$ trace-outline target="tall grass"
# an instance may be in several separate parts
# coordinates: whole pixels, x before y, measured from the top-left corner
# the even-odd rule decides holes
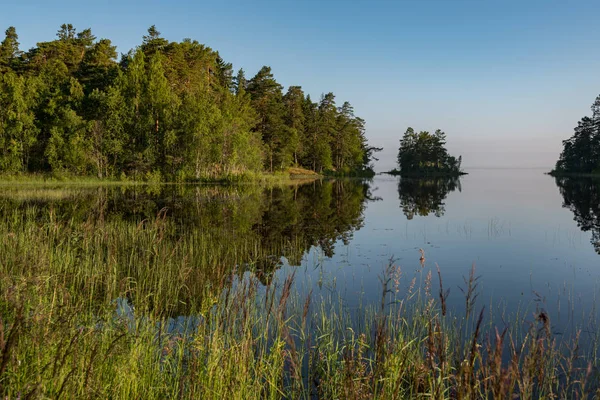
[[[162,211],[153,218],[136,224],[120,219],[90,219],[86,221],[58,217],[52,209],[42,212],[34,206],[0,214],[0,363],[0,394],[7,398],[280,399],[359,399],[600,398],[596,340],[580,346],[580,332],[571,338],[559,338],[551,332],[552,315],[540,309],[526,315],[494,316],[478,302],[478,280],[474,267],[464,282],[465,310],[455,314],[445,305],[448,293],[443,284],[443,267],[434,274],[422,265],[419,279],[402,284],[401,270],[392,260],[381,276],[381,301],[351,311],[340,301],[300,291],[295,282],[302,278],[302,270],[265,280],[253,262],[285,251],[286,243],[268,250],[252,236],[233,237],[226,229],[200,229],[181,231]],[[506,321],[495,327],[495,320]]]
[[[104,178],[56,173],[22,173],[12,174],[0,173],[0,186],[9,185],[29,186],[52,185],[96,186],[105,185],[138,185],[168,183],[174,183],[170,181],[164,181],[160,174],[156,176],[152,174],[136,176],[121,176]],[[290,168],[284,171],[272,172],[258,172],[245,170],[213,173],[206,173],[191,181],[177,182],[178,184],[187,183],[195,184],[199,183],[228,184],[246,183],[263,184],[295,184],[299,181],[308,182],[323,178],[323,176],[312,171],[299,168]]]

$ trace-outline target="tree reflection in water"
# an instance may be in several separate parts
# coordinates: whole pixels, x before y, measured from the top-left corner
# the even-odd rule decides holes
[[[592,236],[591,242],[596,252],[600,255],[600,178],[582,177],[559,177],[554,178],[563,198],[563,207],[568,209],[573,212],[575,220],[581,230],[587,232],[591,232]]]
[[[461,191],[460,177],[446,177],[424,178],[420,179],[416,178],[404,178],[400,177],[398,181],[398,190],[400,202],[400,206],[409,221],[416,216],[426,216],[433,214],[438,217],[442,216],[445,211],[445,200],[449,192],[457,190]]]
[[[202,265],[194,265],[198,270],[207,269],[214,270],[216,265],[220,271],[211,271],[211,280],[217,281],[235,269],[238,274],[248,269],[257,272],[265,284],[280,265],[283,256],[290,265],[300,265],[304,254],[313,246],[319,246],[327,257],[333,256],[336,242],[348,243],[354,232],[363,226],[363,212],[370,197],[369,182],[354,180],[326,180],[302,184],[267,188],[256,185],[216,186],[192,186],[180,185],[105,187],[68,189],[59,186],[29,191],[17,188],[4,190],[0,196],[0,209],[6,214],[27,215],[42,223],[46,221],[69,221],[70,226],[77,227],[92,226],[94,230],[139,229],[155,226],[156,219],[162,219],[161,238],[163,245],[174,248],[184,241],[194,248],[202,248],[210,258]],[[119,253],[125,254],[129,251],[140,251],[133,242],[120,244]],[[124,275],[121,278],[137,278]]]

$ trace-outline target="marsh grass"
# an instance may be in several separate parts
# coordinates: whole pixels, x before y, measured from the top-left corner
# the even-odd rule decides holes
[[[431,269],[421,266],[417,277],[403,285],[401,270],[392,259],[381,275],[381,302],[350,310],[341,301],[297,289],[302,269],[266,279],[255,261],[279,254],[294,243],[283,243],[267,249],[251,237],[232,237],[226,228],[180,231],[163,210],[153,218],[136,223],[111,218],[80,221],[58,217],[51,209],[46,214],[34,206],[0,214],[0,394],[6,398],[281,399],[321,398],[326,399],[467,399],[598,398],[600,394],[596,340],[580,347],[580,331],[571,338],[556,337],[551,330],[553,316],[540,308],[515,315],[494,316],[480,303],[475,266],[464,280],[465,310],[449,310],[445,301],[449,295],[442,282],[443,267],[436,268],[439,290],[436,294]],[[116,312],[119,303],[128,305],[127,312]]]

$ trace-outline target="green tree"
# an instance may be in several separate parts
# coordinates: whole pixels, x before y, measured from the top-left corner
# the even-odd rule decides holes
[[[19,60],[22,53],[19,49],[18,35],[15,28],[11,26],[5,32],[5,38],[0,44],[0,72],[5,72],[12,69],[17,69]]]
[[[337,117],[337,111],[335,103],[335,98],[334,94],[330,92],[322,96],[318,107],[316,135],[314,141],[315,145],[314,149],[315,155],[314,165],[316,170],[321,172],[325,170],[331,170],[333,167],[331,143],[335,137]]]
[[[117,56],[116,47],[112,45],[111,41],[107,39],[101,39],[100,41],[89,46],[80,65],[76,75],[83,86],[84,90],[87,95],[91,94],[95,89],[104,90],[113,84],[118,74],[119,69],[115,60]]]
[[[9,71],[0,76],[0,170],[6,172],[25,172],[28,166],[31,149],[37,140],[39,130],[35,124],[34,108],[36,99],[37,83],[37,78],[26,78]]]
[[[595,174],[600,173],[600,95],[595,100],[591,107],[592,113],[592,117],[584,117],[579,121],[578,125],[574,130],[573,136],[563,142],[563,149],[557,162],[553,174]]]
[[[283,119],[285,112],[282,96],[282,87],[274,78],[270,67],[265,66],[248,82],[247,91],[250,95],[254,109],[256,110],[258,118],[256,129],[262,136],[267,154],[266,160],[269,171],[273,171],[275,167],[282,169],[288,166],[291,162],[291,153],[288,146],[287,135]]]
[[[5,38],[0,45],[0,169],[4,171],[23,171],[77,174],[94,174],[100,177],[131,175],[143,178],[177,180],[215,178],[264,170],[284,170],[293,164],[321,171],[337,170],[344,173],[367,169],[375,149],[367,145],[364,121],[355,116],[349,102],[336,109],[334,94],[329,93],[317,104],[304,94],[300,86],[290,86],[285,95],[269,68],[265,66],[251,79],[247,81],[242,68],[234,78],[232,65],[222,58],[218,52],[192,39],[171,42],[163,38],[155,26],[151,26],[138,47],[124,54],[118,63],[116,48],[108,38],[97,39],[89,28],[78,32],[72,24],[62,24],[53,40],[39,42],[25,54],[19,50],[18,36],[14,27],[7,28]]]
[[[95,118],[90,129],[90,155],[92,162],[95,166],[95,171],[98,177],[115,176],[118,172],[123,170],[123,164],[126,147],[129,142],[129,130],[126,122],[130,116],[124,96],[117,86],[111,86],[104,92],[97,89],[90,95],[90,100],[94,103],[96,112]]]
[[[400,141],[400,147],[398,153],[398,170],[392,172],[404,175],[408,174],[429,175],[459,175],[462,173],[460,169],[460,164],[455,157],[449,155],[445,147],[446,141],[446,137],[445,133],[438,129],[432,134],[426,131],[422,131],[417,134],[413,129],[409,127]]]
[[[305,133],[305,125],[304,104],[305,98],[301,86],[290,86],[283,99],[285,107],[285,123],[288,129],[288,143],[289,149],[293,154],[293,160],[294,164],[298,165],[299,161],[303,154],[303,145]]]
[[[364,135],[365,129],[364,124],[364,120],[355,116],[353,107],[346,101],[338,110],[337,114],[336,127],[333,140],[333,154],[334,168],[338,171],[346,174],[363,169],[364,154],[365,150],[365,139]]]
[[[154,55],[158,52],[163,51],[169,43],[168,40],[161,37],[161,32],[158,31],[155,25],[152,25],[147,32],[148,34],[143,36],[143,41],[140,48],[144,53],[146,57],[150,57]]]
[[[303,155],[301,159],[301,165],[316,171],[317,161],[316,153],[318,132],[317,120],[318,116],[318,105],[312,101],[310,95],[307,95],[303,103],[304,125],[304,134],[302,141]]]
[[[91,125],[76,112],[79,107],[84,96],[82,87],[76,79],[69,77],[68,91],[57,98],[59,102],[50,115],[52,120],[49,126],[49,136],[45,151],[45,155],[52,171],[60,173],[64,172],[84,175],[90,172],[90,168],[88,133]]]

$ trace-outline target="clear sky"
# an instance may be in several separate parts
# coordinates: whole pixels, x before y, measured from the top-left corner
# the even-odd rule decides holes
[[[295,0],[259,1],[183,1],[135,0],[73,1],[21,0],[5,2],[0,15],[0,29],[16,26],[22,50],[53,38],[61,23],[72,23],[78,31],[90,27],[98,38],[109,37],[122,53],[139,44],[148,27],[154,23],[164,37],[174,41],[189,37],[216,49],[236,69],[242,67],[251,78],[263,64],[271,66],[276,77],[284,86],[301,85],[316,101],[323,92],[334,91],[339,104],[347,100],[353,104],[356,114],[367,120],[367,136],[372,144],[384,147],[378,170],[393,167],[399,138],[408,126],[421,130],[443,129],[447,134],[449,151],[462,155],[466,167],[551,167],[561,150],[561,141],[569,137],[578,120],[589,113],[589,107],[600,91],[600,1],[494,1],[490,0],[330,1]]]

